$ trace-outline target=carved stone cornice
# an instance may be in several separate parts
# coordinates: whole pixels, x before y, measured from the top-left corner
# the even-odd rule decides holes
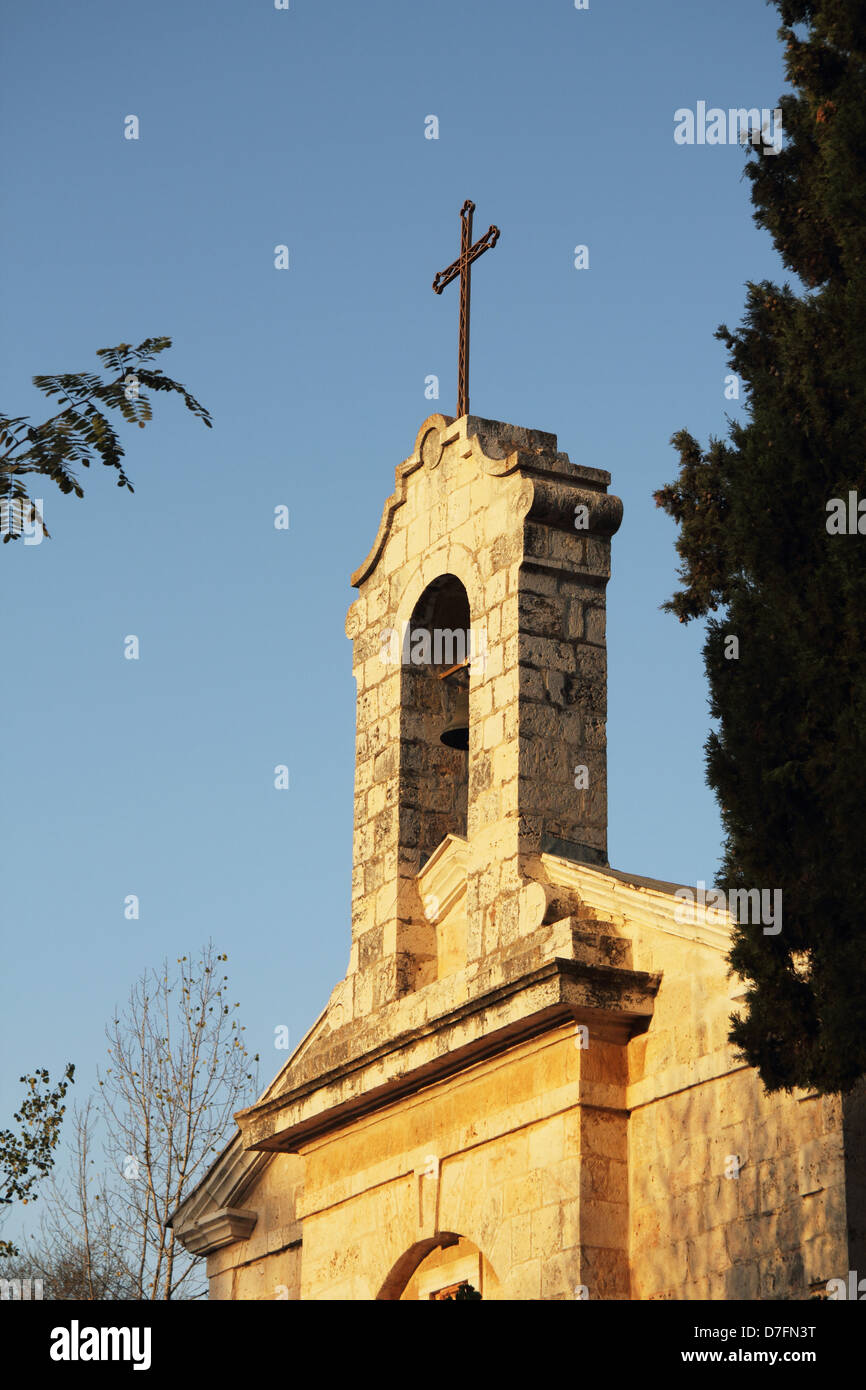
[[[557,958],[457,1005],[442,1014],[357,1053],[338,1066],[328,1069],[236,1116],[247,1150],[297,1152],[305,1143],[488,1058],[494,1057],[523,1041],[572,1021],[590,1021],[621,1041],[647,1028],[660,982],[659,975]]]
[[[246,1239],[251,1235],[257,1220],[257,1212],[234,1208],[222,1208],[185,1229],[178,1235],[186,1249],[194,1255],[208,1254],[236,1241]]]

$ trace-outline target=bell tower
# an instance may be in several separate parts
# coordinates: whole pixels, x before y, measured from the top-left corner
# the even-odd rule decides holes
[[[348,613],[347,633],[354,643],[357,713],[351,961],[351,1016],[359,1017],[458,970],[480,969],[490,957],[521,953],[521,939],[539,924],[544,911],[536,866],[544,851],[595,866],[607,865],[605,588],[610,572],[610,542],[622,519],[621,501],[608,493],[609,473],[573,463],[558,449],[555,435],[467,415],[455,420],[436,413],[423,422],[410,457],[400,465],[371,552],[351,579],[359,594]]]

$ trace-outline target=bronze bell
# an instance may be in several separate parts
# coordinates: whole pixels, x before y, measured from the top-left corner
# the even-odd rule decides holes
[[[452,717],[440,735],[440,742],[449,747],[468,751],[469,743],[469,687],[463,687],[458,690]]]

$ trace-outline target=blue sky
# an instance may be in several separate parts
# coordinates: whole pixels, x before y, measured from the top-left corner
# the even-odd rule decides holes
[[[579,12],[569,0],[444,0],[424,7],[399,0],[295,0],[282,12],[269,0],[89,1],[85,7],[16,3],[5,7],[2,133],[7,205],[0,233],[5,329],[1,363],[3,410],[42,419],[51,409],[31,384],[33,374],[95,367],[97,348],[165,333],[175,344],[160,362],[212,410],[209,432],[173,398],[156,397],[154,423],[123,435],[134,496],[116,488],[107,469],[82,470],[84,501],[42,489],[51,541],[0,546],[5,727],[2,794],[4,964],[2,1116],[12,1113],[23,1070],[75,1061],[84,1093],[104,1052],[103,1024],[144,968],[213,940],[227,954],[231,982],[266,1080],[286,1056],[272,1047],[277,1024],[299,1041],[348,963],[355,690],[344,623],[351,574],[369,550],[398,464],[433,409],[454,413],[457,286],[436,297],[430,281],[458,253],[460,204],[474,199],[476,235],[496,222],[502,237],[473,273],[471,411],[554,433],[574,461],[607,468],[625,508],[608,592],[610,861],[616,868],[687,882],[715,875],[721,830],[702,764],[708,718],[700,630],[659,612],[675,585],[674,528],[651,498],[676,472],[669,436],[684,425],[702,439],[726,432],[725,355],[713,329],[740,321],[745,280],[784,276],[768,236],[754,227],[739,148],[674,144],[674,111],[685,106],[774,107],[784,87],[776,11],[758,0],[714,4],[596,0]],[[273,789],[275,764],[290,766],[290,791]],[[123,659],[125,635],[140,637],[140,661]],[[590,269],[574,270],[574,245],[590,247]],[[124,898],[140,895],[140,920],[124,920]],[[276,505],[290,508],[289,531],[272,528]],[[289,246],[290,270],[274,269],[276,245]],[[442,382],[438,403],[423,396],[429,373]],[[139,116],[140,139],[123,138],[127,115]],[[439,140],[424,139],[429,114],[439,117]]]

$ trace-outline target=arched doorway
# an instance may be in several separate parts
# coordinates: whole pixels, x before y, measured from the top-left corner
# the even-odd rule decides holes
[[[498,1287],[498,1281],[490,1264],[477,1245],[467,1238],[452,1232],[440,1234],[416,1243],[394,1265],[377,1296],[380,1301],[456,1301],[490,1298]]]

